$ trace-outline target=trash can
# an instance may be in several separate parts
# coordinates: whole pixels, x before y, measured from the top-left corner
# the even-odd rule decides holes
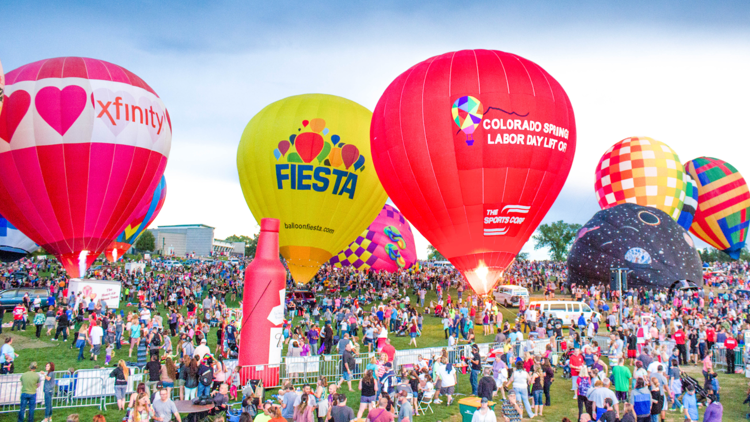
[[[462,422],[471,422],[475,411],[481,407],[481,398],[477,397],[468,397],[459,400],[459,409],[462,416]],[[495,402],[489,400],[488,407],[494,411]]]

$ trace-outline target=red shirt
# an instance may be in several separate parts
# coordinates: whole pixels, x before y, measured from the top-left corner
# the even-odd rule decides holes
[[[725,341],[724,345],[727,350],[733,350],[737,347],[738,343],[737,340],[730,336],[728,336]]]
[[[684,345],[685,343],[686,337],[685,339],[685,334],[682,330],[678,330],[673,334],[673,338],[678,345]]]
[[[579,374],[579,370],[575,368],[580,367],[584,365],[584,360],[583,356],[579,354],[580,355],[571,355],[570,359],[571,373],[572,376],[578,376]]]
[[[706,341],[711,342],[715,342],[716,340],[716,333],[714,329],[709,328],[709,329],[706,330]]]

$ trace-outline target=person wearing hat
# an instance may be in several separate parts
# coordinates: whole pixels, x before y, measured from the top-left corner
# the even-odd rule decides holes
[[[489,400],[485,397],[481,398],[480,406],[474,413],[472,418],[472,422],[497,422],[497,418],[494,411],[489,408]]]
[[[262,407],[257,410],[259,410],[257,414],[253,420],[255,422],[268,422],[274,417],[272,410],[273,406],[273,402],[270,400],[268,400],[263,403]]]
[[[472,389],[472,395],[476,396],[478,393],[478,379],[480,372],[482,368],[481,363],[481,357],[479,353],[479,347],[475,343],[472,347],[472,353],[470,361],[470,382]]]
[[[412,407],[411,402],[408,396],[409,394],[405,389],[399,392],[398,400],[400,407],[398,412],[398,416],[397,420],[400,422],[413,422],[414,411]]]
[[[199,361],[203,359],[203,358],[206,354],[210,354],[210,350],[207,344],[206,338],[202,338],[199,346],[195,348],[194,352],[194,356],[197,356]]]
[[[500,413],[503,417],[504,422],[520,422],[523,411],[520,405],[516,399],[516,393],[514,390],[510,390],[507,394],[507,398],[503,400]]]
[[[32,362],[29,367],[29,371],[22,374],[20,378],[21,387],[20,406],[18,417],[18,422],[23,422],[26,411],[26,407],[28,406],[29,410],[28,422],[34,422],[34,414],[37,401],[36,400],[36,394],[40,381],[40,375],[36,372],[37,366],[37,362]]]

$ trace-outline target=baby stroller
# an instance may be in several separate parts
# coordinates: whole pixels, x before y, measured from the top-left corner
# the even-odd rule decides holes
[[[408,325],[406,321],[404,321],[406,320],[402,321],[399,327],[398,327],[396,336],[399,337],[404,337],[407,335],[407,331]]]
[[[563,369],[562,379],[568,379],[572,378],[572,375],[570,366],[570,362],[571,350],[567,350],[561,357],[559,366]]]
[[[704,402],[706,398],[707,394],[705,389],[699,384],[697,380],[684,373],[682,373],[680,377],[683,387],[683,391],[686,391],[688,384],[694,388],[696,396],[696,400],[699,402]]]

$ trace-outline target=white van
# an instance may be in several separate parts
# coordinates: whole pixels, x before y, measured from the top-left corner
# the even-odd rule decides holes
[[[568,326],[573,322],[577,322],[582,312],[587,323],[590,322],[592,317],[599,314],[590,308],[587,303],[568,300],[550,300],[548,301],[535,301],[530,304],[530,308],[535,310],[540,314],[550,315],[557,319],[562,320],[564,326]]]
[[[171,270],[171,269],[179,267],[182,267],[182,264],[178,261],[173,260],[169,260],[164,262],[164,267]]]
[[[453,264],[449,261],[445,260],[446,261],[435,261],[430,263],[431,266],[437,268],[452,268]]]
[[[523,287],[514,285],[502,285],[498,286],[493,296],[497,303],[506,307],[519,306],[520,299],[523,298],[525,303],[529,304],[529,293],[527,289]]]

